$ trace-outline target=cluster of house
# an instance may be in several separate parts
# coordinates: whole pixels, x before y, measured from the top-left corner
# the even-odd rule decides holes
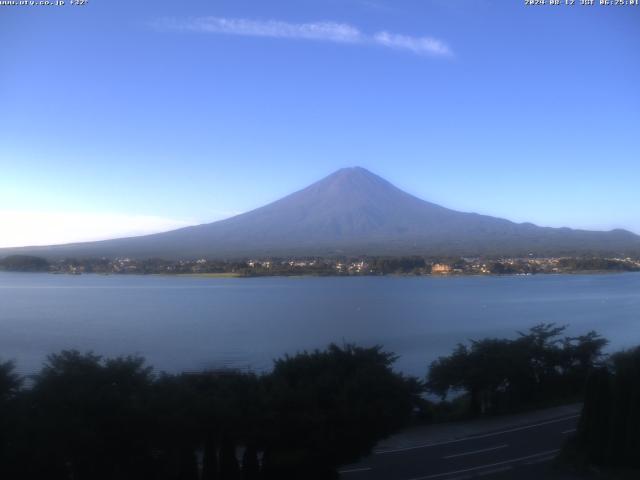
[[[448,274],[453,272],[454,268],[450,265],[442,263],[436,263],[432,265],[431,272],[433,274]]]
[[[139,266],[137,262],[129,258],[116,258],[111,264],[111,268],[113,272],[118,273],[133,273],[139,271]]]
[[[371,270],[369,268],[369,264],[364,261],[365,260],[361,260],[356,262],[338,262],[335,264],[335,268],[338,272],[343,273],[347,272],[350,273],[371,273]]]
[[[227,271],[234,272],[252,269],[259,275],[261,270],[267,271],[271,274],[285,273],[293,269],[297,271],[308,269],[312,271],[333,271],[339,274],[369,274],[392,273],[394,272],[378,272],[375,259],[371,262],[365,259],[346,260],[328,259],[252,259],[245,262],[215,262],[203,258],[199,260],[166,262],[160,261],[143,261],[124,257],[112,260],[102,259],[96,260],[61,262],[52,266],[51,270],[55,272],[77,274],[89,272],[102,273],[199,273]],[[505,258],[494,260],[475,258],[463,258],[452,261],[423,262],[424,267],[417,268],[411,273],[440,275],[509,273],[514,274],[545,273],[558,273],[568,271],[567,258]],[[617,263],[627,269],[640,269],[640,259],[626,258],[610,258],[605,260]]]

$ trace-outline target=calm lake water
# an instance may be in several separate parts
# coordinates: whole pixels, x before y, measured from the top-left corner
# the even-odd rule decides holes
[[[612,350],[640,344],[640,274],[429,278],[393,277],[219,279],[164,276],[115,276],[0,273],[0,359],[15,359],[22,373],[37,371],[48,353],[71,348],[107,355],[141,354],[159,370],[176,371],[225,366],[261,370],[270,368],[273,358],[305,349],[322,348],[330,342],[353,342],[365,346],[380,344],[401,356],[395,367],[410,374],[424,375],[430,360],[450,352],[457,342],[489,336],[514,336],[516,332],[540,322],[570,324],[569,332],[575,334],[594,329],[610,339]]]

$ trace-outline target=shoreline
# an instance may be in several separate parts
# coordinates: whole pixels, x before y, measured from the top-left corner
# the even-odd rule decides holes
[[[119,272],[84,272],[80,273],[52,271],[28,271],[0,270],[0,273],[45,274],[71,276],[91,275],[100,276],[132,276],[182,277],[219,279],[220,278],[236,278],[240,279],[259,278],[342,278],[375,277],[422,278],[436,278],[485,277],[489,278],[496,277],[525,277],[548,276],[579,275],[589,276],[594,275],[640,273],[640,270],[584,270],[553,272],[519,273],[507,273],[503,274],[489,273],[484,274],[470,273],[426,274],[396,273],[378,274],[374,273],[368,274],[354,274],[350,275],[340,274],[316,274],[312,273],[272,274],[260,274],[248,275],[234,272],[212,273],[152,273],[130,272],[123,273]]]

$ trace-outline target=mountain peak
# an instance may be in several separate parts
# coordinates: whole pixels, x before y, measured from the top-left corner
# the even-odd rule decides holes
[[[353,175],[362,174],[375,175],[364,167],[357,166],[354,166],[350,167],[345,167],[337,170],[333,173],[335,174],[346,175]]]
[[[325,179],[334,179],[332,180],[348,178],[354,179],[371,178],[381,178],[376,175],[370,171],[362,167],[358,166],[348,167],[342,168],[325,177]]]
[[[317,187],[329,188],[331,190],[355,190],[384,189],[395,188],[394,186],[379,176],[364,168],[359,166],[353,166],[339,169],[318,182],[310,186],[310,188]]]

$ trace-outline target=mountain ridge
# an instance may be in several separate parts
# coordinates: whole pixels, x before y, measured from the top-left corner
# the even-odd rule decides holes
[[[207,258],[245,258],[253,256],[420,255],[433,256],[452,255],[477,256],[494,254],[507,256],[589,254],[640,254],[640,237],[626,230],[594,231],[563,228],[541,227],[528,222],[520,223],[476,213],[459,212],[421,199],[403,191],[386,180],[361,167],[350,167],[341,169],[306,187],[269,204],[224,220],[144,236],[52,246],[0,249],[0,256],[19,253],[39,255],[50,258],[87,257],[175,258],[180,259]]]

